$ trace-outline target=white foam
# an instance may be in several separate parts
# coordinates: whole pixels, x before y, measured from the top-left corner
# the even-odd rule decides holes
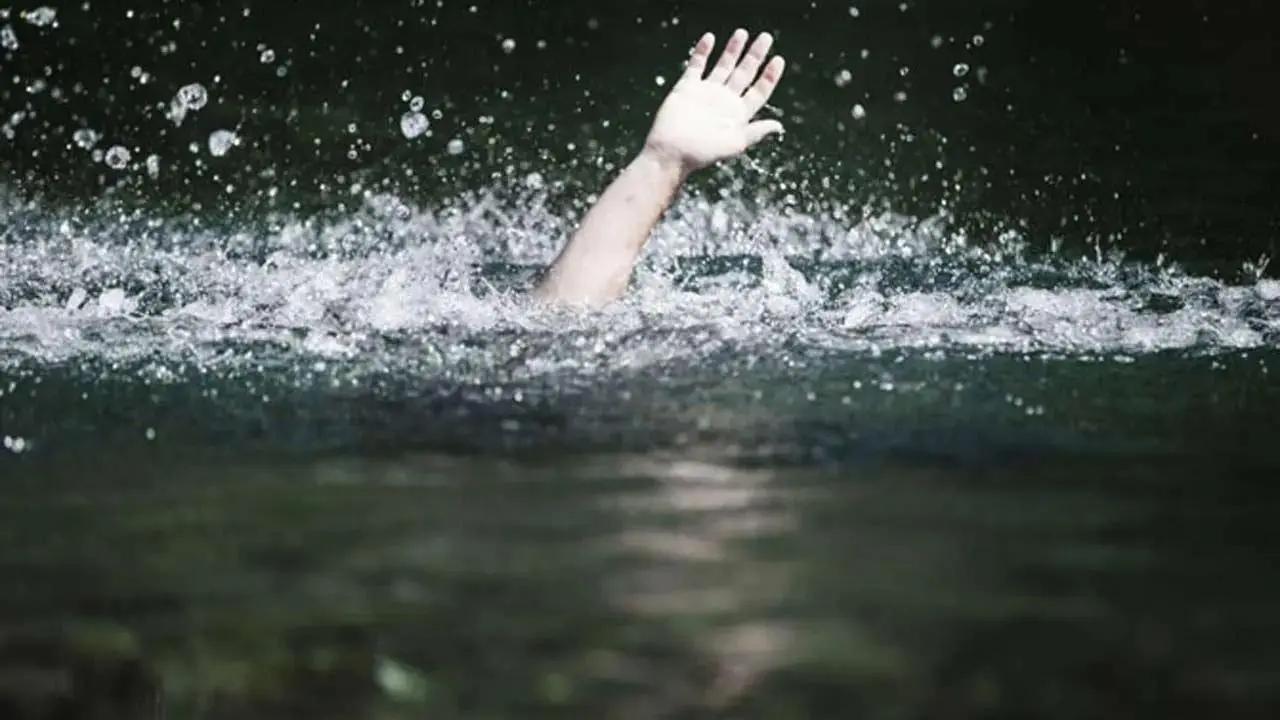
[[[295,219],[270,232],[195,230],[177,221],[154,219],[143,233],[70,211],[21,204],[0,192],[0,211],[17,218],[0,249],[0,364],[23,358],[52,362],[76,357],[161,358],[210,364],[240,362],[226,347],[267,343],[285,360],[318,356],[387,367],[442,363],[440,371],[536,374],[567,368],[635,368],[732,349],[768,355],[792,341],[849,352],[948,347],[1017,352],[1084,353],[1218,352],[1275,345],[1280,335],[1280,288],[1272,279],[1236,286],[1153,267],[1130,266],[1122,285],[1118,265],[1088,260],[1024,260],[1018,237],[980,241],[950,232],[946,215],[921,219],[840,208],[808,214],[760,201],[687,199],[659,229],[627,299],[599,313],[552,310],[529,301],[521,290],[562,244],[574,218],[550,210],[543,190],[518,179],[512,189],[465,196],[428,209],[391,195],[369,195],[361,207],[335,220]],[[490,262],[524,268],[518,279],[484,272]],[[1049,272],[1060,280],[1049,289],[1029,285],[1028,278]],[[933,273],[948,268],[945,283]]]

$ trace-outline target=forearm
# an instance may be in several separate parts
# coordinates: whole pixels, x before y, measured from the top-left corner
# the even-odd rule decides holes
[[[718,64],[707,74],[707,64],[715,43],[714,36],[706,33],[696,45],[681,79],[677,82],[656,115],[644,149],[601,196],[553,264],[537,290],[538,296],[551,303],[582,306],[601,306],[621,296],[629,282],[633,267],[655,225],[673,200],[688,172],[737,156],[770,135],[784,130],[777,120],[751,121],[767,103],[782,75],[786,63],[779,56],[764,64],[773,40],[769,33],[761,33],[747,51],[748,32],[739,28],[731,37]]]
[[[554,262],[538,289],[538,295],[546,300],[562,304],[599,306],[621,297],[629,282],[633,267],[651,232],[675,197],[687,174],[679,162],[646,148],[606,190],[584,218],[579,228]]]

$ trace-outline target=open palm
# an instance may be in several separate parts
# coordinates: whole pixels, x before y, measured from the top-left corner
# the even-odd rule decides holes
[[[781,123],[773,120],[753,121],[754,117],[771,97],[785,69],[785,61],[779,56],[764,64],[774,39],[767,33],[760,34],[744,55],[749,35],[745,30],[737,30],[730,39],[720,59],[709,75],[706,66],[715,45],[714,35],[706,34],[698,42],[684,74],[659,110],[646,144],[647,148],[663,157],[676,161],[687,171],[701,169],[718,161],[739,155],[769,135],[784,131]]]

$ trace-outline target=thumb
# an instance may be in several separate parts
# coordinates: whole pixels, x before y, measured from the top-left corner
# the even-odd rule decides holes
[[[774,120],[765,120],[750,123],[747,127],[747,135],[748,147],[754,146],[770,135],[784,133],[785,129],[781,122]]]

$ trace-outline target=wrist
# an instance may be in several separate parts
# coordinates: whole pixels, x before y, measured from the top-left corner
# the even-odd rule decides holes
[[[691,173],[691,169],[683,159],[650,144],[646,144],[634,161],[635,164],[647,166],[664,178],[681,185]]]

